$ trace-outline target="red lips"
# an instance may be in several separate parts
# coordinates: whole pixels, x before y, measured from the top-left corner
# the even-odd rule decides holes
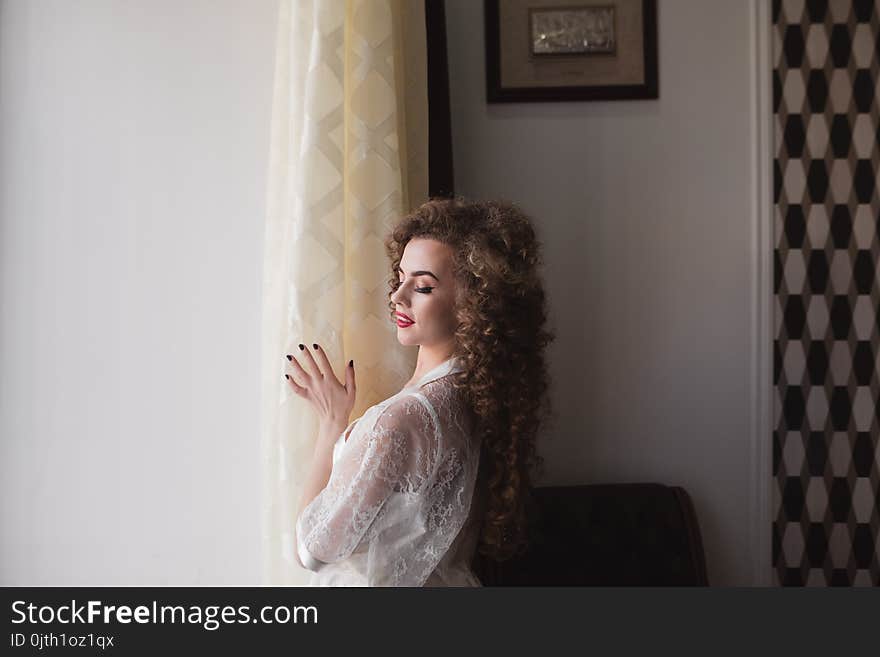
[[[412,319],[401,313],[397,312],[395,313],[397,320],[398,326],[408,326],[414,323]]]

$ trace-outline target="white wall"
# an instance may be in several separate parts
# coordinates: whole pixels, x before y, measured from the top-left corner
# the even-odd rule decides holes
[[[229,0],[122,2],[118,0],[4,0],[0,6],[0,431],[0,585],[260,584],[259,352],[264,202],[277,0]]]
[[[269,129],[276,1],[0,0],[0,527],[0,585],[259,584],[259,336],[265,169]],[[660,12],[660,100],[486,106],[481,1],[447,0],[456,182],[459,194],[515,199],[536,217],[545,240],[551,313],[559,338],[551,353],[558,421],[543,447],[549,483],[656,481],[687,487],[701,519],[713,584],[748,583],[748,397],[751,159],[748,3],[661,0]]]
[[[659,3],[659,100],[486,105],[482,1],[446,0],[456,192],[471,197],[504,197],[519,203],[536,218],[545,242],[551,318],[559,334],[551,356],[558,421],[540,450],[546,460],[546,483],[657,482],[684,486],[692,496],[701,522],[712,584],[750,584],[749,499],[750,238],[753,197],[750,116],[753,100],[751,2],[663,0]]]

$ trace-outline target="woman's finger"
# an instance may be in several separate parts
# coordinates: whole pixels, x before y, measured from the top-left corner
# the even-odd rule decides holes
[[[297,384],[291,376],[284,374],[288,382],[293,389],[295,393],[305,398],[308,398],[308,389]]]
[[[305,353],[305,357],[307,358],[309,370],[311,371],[316,378],[323,378],[324,375],[311,353],[310,349],[305,348],[305,346],[301,344],[300,346],[301,350]]]
[[[333,369],[326,354],[321,346],[317,344],[313,344],[313,348],[317,354],[317,359],[324,376],[328,376],[332,374],[335,376]]]
[[[293,356],[288,354],[287,358],[290,362],[291,366],[296,370],[296,373],[307,385],[310,379],[309,375],[306,371],[300,364]]]
[[[356,391],[356,382],[355,373],[353,365],[353,360],[349,360],[349,364],[346,368],[345,376],[346,380],[345,388],[350,397],[354,398]]]

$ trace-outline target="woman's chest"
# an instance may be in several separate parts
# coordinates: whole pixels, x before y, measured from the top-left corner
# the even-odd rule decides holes
[[[397,397],[395,396],[369,407],[358,419],[351,422],[339,436],[334,446],[332,460],[335,465],[343,449],[363,435],[373,430],[379,417],[382,413],[391,403]]]

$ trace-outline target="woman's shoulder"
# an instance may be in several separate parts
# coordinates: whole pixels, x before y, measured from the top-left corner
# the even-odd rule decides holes
[[[429,405],[438,422],[443,430],[452,430],[458,433],[471,434],[474,428],[474,414],[467,389],[456,384],[456,380],[453,373],[424,385],[420,390],[425,402]]]
[[[440,377],[426,383],[414,390],[429,399],[450,399],[460,396],[460,393],[464,390],[458,382],[458,374],[453,372]]]
[[[407,388],[369,408],[364,414],[373,416],[364,428],[369,428],[378,433],[397,430],[422,432],[428,429],[434,429],[429,433],[444,432],[453,428],[467,431],[471,425],[467,423],[471,417],[465,389],[455,387],[452,374],[434,380],[416,388]]]
[[[375,426],[379,428],[410,428],[420,421],[428,421],[432,413],[431,402],[416,390],[406,390],[398,393],[374,406],[376,417]]]
[[[450,402],[456,395],[452,380],[452,375],[447,375],[416,387],[407,387],[375,405],[374,408],[384,416],[389,416],[401,413],[411,414],[422,409],[431,410],[442,404]]]

